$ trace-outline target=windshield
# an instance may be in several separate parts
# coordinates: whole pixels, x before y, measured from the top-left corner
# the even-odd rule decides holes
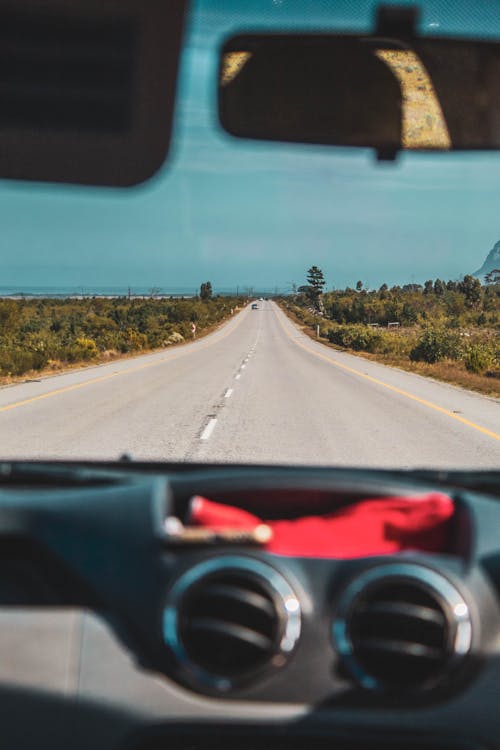
[[[0,459],[64,458],[113,460],[125,455],[137,460],[247,462],[376,467],[498,468],[500,460],[500,225],[498,213],[500,157],[497,153],[404,154],[394,162],[378,162],[370,150],[245,141],[224,134],[217,117],[217,84],[220,47],[229,36],[256,30],[371,31],[375,5],[370,2],[311,2],[304,0],[195,0],[190,8],[180,74],[172,150],[162,170],[144,185],[129,189],[68,187],[3,181],[0,185],[3,255],[0,312]],[[499,3],[468,5],[437,0],[422,4],[421,33],[499,38]]]

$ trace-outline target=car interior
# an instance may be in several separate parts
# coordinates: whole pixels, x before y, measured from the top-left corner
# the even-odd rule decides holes
[[[500,747],[500,470],[358,469],[353,455],[352,468],[138,461],[12,461],[0,462],[0,713],[4,748],[135,750],[329,749],[488,750]],[[369,148],[388,170],[403,150],[497,150],[500,140],[497,81],[500,70],[500,42],[462,37],[419,36],[416,5],[374,6],[372,33],[332,29],[331,35],[239,28],[222,43],[213,90],[224,137]],[[186,0],[1,0],[0,177],[6,179],[126,189],[150,179],[168,161],[179,67],[188,8]],[[431,142],[411,141],[401,122],[405,101],[391,67],[380,60],[381,49],[418,55],[432,76],[448,131]],[[346,73],[330,82],[330,64]],[[360,100],[368,116],[360,119]]]

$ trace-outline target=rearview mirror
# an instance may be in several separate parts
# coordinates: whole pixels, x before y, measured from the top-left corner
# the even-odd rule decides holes
[[[400,150],[500,149],[500,43],[444,38],[418,38],[409,33],[377,35],[254,34],[238,36],[228,41],[222,49],[219,79],[219,112],[221,124],[227,132],[237,137],[342,146],[375,148],[380,158],[392,158]]]

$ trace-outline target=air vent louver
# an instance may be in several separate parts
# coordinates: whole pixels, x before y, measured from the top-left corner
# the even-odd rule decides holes
[[[226,690],[254,676],[267,667],[280,666],[285,662],[287,654],[292,651],[300,632],[300,609],[298,601],[288,584],[275,570],[258,560],[226,557],[200,564],[177,581],[170,594],[164,617],[164,638],[189,674],[204,685]]]
[[[345,593],[340,607],[341,613],[334,626],[337,642],[352,674],[363,687],[389,692],[393,691],[413,693],[432,688],[441,683],[457,660],[469,650],[471,638],[471,625],[467,606],[461,596],[448,580],[435,572],[420,566],[402,565],[372,569],[351,585]]]

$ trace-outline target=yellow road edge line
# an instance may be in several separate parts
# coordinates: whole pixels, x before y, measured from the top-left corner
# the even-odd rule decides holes
[[[106,381],[118,376],[133,373],[151,367],[173,361],[201,350],[209,348],[224,339],[233,332],[241,323],[245,316],[240,316],[236,323],[214,340],[208,342],[198,346],[194,349],[187,349],[171,356],[162,357],[141,365],[110,373],[106,375],[92,378],[82,382],[50,391],[0,407],[0,413],[6,412],[39,401],[58,395],[69,392],[97,383]]]
[[[331,358],[310,348],[292,336],[286,328],[278,313],[277,316],[278,320],[283,330],[289,339],[306,352],[322,359],[335,367],[356,375],[364,379],[387,389],[445,415],[500,442],[500,435],[438,405],[389,384],[374,377],[331,359]],[[290,324],[295,324],[286,317]],[[285,312],[280,311],[285,317]]]

